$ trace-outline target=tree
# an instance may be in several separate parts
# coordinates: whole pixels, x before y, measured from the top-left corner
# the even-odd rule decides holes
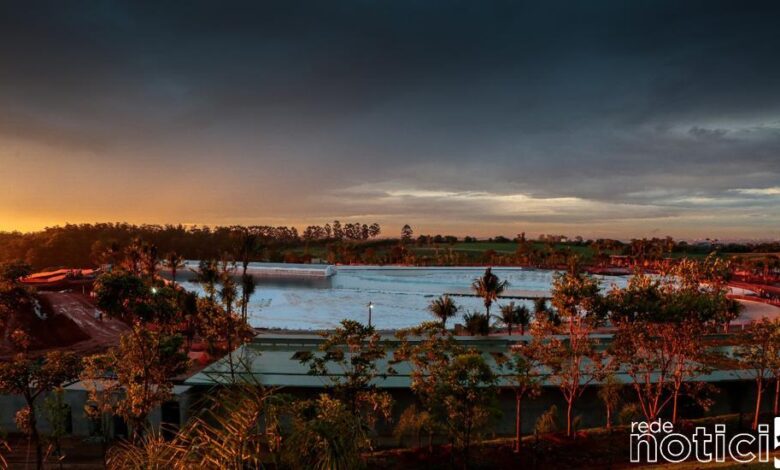
[[[366,326],[356,321],[346,319],[341,321],[341,326],[330,332],[323,334],[324,340],[319,347],[319,353],[295,353],[294,358],[305,364],[309,364],[311,374],[327,377],[335,397],[344,402],[348,410],[356,416],[369,427],[373,427],[378,417],[389,419],[392,405],[392,397],[387,393],[376,389],[376,380],[393,373],[393,370],[379,371],[378,362],[386,357],[386,350],[373,326]],[[339,369],[337,373],[333,368]]]
[[[178,270],[184,267],[185,263],[183,257],[174,251],[170,251],[165,257],[165,267],[169,269],[171,274],[171,278],[174,285],[176,284]]]
[[[33,289],[26,286],[20,282],[20,278],[25,275],[28,271],[24,265],[17,262],[0,265],[0,330],[5,338],[9,338],[11,334],[18,330],[23,333],[20,327],[23,328],[22,315],[27,314],[31,315],[35,308],[36,302]]]
[[[515,443],[514,452],[519,453],[521,449],[522,439],[522,404],[524,398],[538,396],[543,379],[539,357],[539,344],[535,343],[520,343],[512,347],[508,354],[498,353],[497,362],[506,373],[501,375],[509,379],[515,395]]]
[[[196,276],[197,282],[200,283],[210,300],[214,301],[217,291],[217,285],[220,280],[220,270],[218,262],[213,259],[209,260],[200,260],[198,268],[195,272]]]
[[[5,394],[20,395],[24,398],[26,406],[16,413],[17,427],[29,436],[35,447],[36,459],[36,468],[43,469],[43,454],[37,418],[36,403],[40,396],[55,389],[77,377],[80,364],[80,359],[75,354],[58,351],[52,351],[39,358],[29,356],[26,352],[19,353],[10,360],[0,363],[0,391]]]
[[[548,306],[546,297],[536,297],[533,302],[533,313],[536,324],[538,324],[540,328],[545,329],[558,328],[561,324],[561,318],[556,310]]]
[[[114,270],[99,276],[95,283],[93,290],[95,294],[97,307],[110,316],[118,318],[129,324],[143,322],[155,322],[162,326],[169,326],[178,311],[178,294],[174,289],[159,282],[151,279],[145,279],[139,276],[123,270]]]
[[[780,342],[780,322],[763,319],[754,323],[749,331],[741,335],[740,341],[734,353],[743,368],[752,375],[756,384],[756,396],[754,416],[751,429],[757,430],[759,422],[763,391],[767,377],[771,375],[773,370],[779,367],[780,359],[778,352],[778,342]],[[776,402],[774,407],[776,412]]]
[[[255,291],[256,285],[254,277],[248,273],[248,266],[252,255],[258,251],[260,247],[261,237],[257,232],[245,227],[242,227],[237,230],[238,241],[236,250],[238,258],[241,262],[242,269],[241,274],[241,295],[240,310],[242,320],[246,321],[248,313],[248,308],[249,300]],[[318,228],[308,227],[303,237],[307,240],[307,250],[308,248],[308,240],[316,236]]]
[[[608,374],[602,381],[599,389],[598,396],[604,405],[606,414],[606,427],[608,431],[611,430],[612,422],[612,418],[614,411],[620,403],[621,393],[624,387],[614,374]]]
[[[62,450],[61,440],[68,432],[68,423],[72,416],[70,408],[64,399],[65,390],[60,386],[51,391],[44,400],[43,405],[44,416],[49,425],[50,429],[48,435],[54,444],[54,450],[57,456],[60,469],[63,468],[62,462],[65,457]]]
[[[197,312],[195,322],[195,331],[205,340],[210,357],[226,357],[229,379],[234,383],[238,365],[234,355],[235,350],[254,336],[253,330],[234,312],[232,307],[228,308],[234,302],[237,291],[233,282],[229,281],[220,288],[221,303],[208,297],[197,299]]]
[[[248,320],[248,308],[251,297],[255,293],[257,284],[253,275],[245,273],[241,276],[240,284],[241,290],[240,308],[242,321],[245,322]]]
[[[506,280],[501,281],[496,275],[492,273],[492,268],[488,267],[483,276],[474,280],[472,284],[472,289],[477,295],[482,298],[486,311],[486,319],[490,319],[490,308],[493,302],[497,300],[500,295],[508,288],[509,284]]]
[[[463,316],[465,327],[471,336],[487,336],[490,331],[490,327],[488,319],[482,314],[475,312],[466,312]]]
[[[423,406],[446,432],[454,446],[462,450],[465,467],[469,462],[469,452],[473,439],[481,433],[498,413],[495,402],[497,378],[491,367],[477,350],[465,348],[457,343],[451,333],[441,328],[439,322],[427,322],[415,328],[399,331],[397,335],[401,343],[394,356],[394,361],[408,361],[411,366],[411,387]],[[409,335],[420,336],[421,340],[414,342],[409,341]]]
[[[401,240],[402,244],[407,244],[411,242],[413,237],[413,231],[410,225],[406,224],[402,227],[401,232]]]
[[[525,335],[525,328],[530,322],[530,311],[524,304],[516,305],[514,301],[509,303],[500,307],[501,314],[498,318],[507,328],[507,334],[512,336],[512,327],[516,325],[520,326],[520,334]]]
[[[614,289],[610,294],[611,322],[618,328],[611,346],[613,355],[631,379],[641,409],[648,421],[655,420],[668,404],[672,406],[672,422],[677,422],[679,397],[686,389],[697,394],[702,390],[690,380],[708,371],[708,355],[712,355],[705,342],[706,334],[733,317],[737,311],[732,300],[727,298],[724,284],[718,280],[718,263],[709,261],[698,263],[684,260],[670,270],[654,278],[637,272],[624,289]]]
[[[96,367],[87,368],[82,380],[89,383],[90,401],[108,404],[104,397],[96,394],[121,396],[113,405],[111,412],[119,415],[132,426],[134,443],[139,441],[147,426],[149,413],[155,408],[171,397],[173,385],[170,379],[185,371],[188,363],[187,357],[181,350],[182,340],[180,336],[150,330],[138,324],[134,324],[131,332],[122,335],[118,346],[103,354],[92,357],[89,362]],[[106,380],[108,375],[113,375],[116,379]]]
[[[605,306],[597,280],[577,270],[571,270],[567,272],[556,274],[553,279],[552,294],[552,303],[561,316],[564,324],[560,327],[550,324],[547,329],[539,328],[534,331],[540,341],[545,340],[540,348],[540,359],[550,370],[550,381],[558,386],[567,404],[566,417],[566,435],[574,438],[573,419],[573,407],[589,384],[601,377],[609,364],[595,347],[597,342],[589,336],[602,320]],[[563,338],[546,336],[555,332],[564,334]]]
[[[432,300],[427,309],[437,318],[441,320],[442,328],[446,328],[446,323],[447,319],[454,317],[457,313],[459,309],[458,305],[447,295],[443,295],[436,299]]]

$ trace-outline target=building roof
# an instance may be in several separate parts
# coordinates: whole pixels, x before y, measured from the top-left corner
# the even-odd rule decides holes
[[[234,369],[237,376],[265,386],[284,387],[322,388],[330,384],[330,378],[343,376],[343,372],[334,367],[329,370],[329,377],[310,374],[308,365],[293,357],[298,352],[315,352],[324,339],[317,335],[279,334],[260,334],[253,341],[237,349],[233,354]],[[512,382],[509,374],[496,363],[494,354],[508,351],[511,345],[531,336],[493,336],[487,337],[459,336],[455,339],[465,346],[472,346],[478,349],[499,377],[499,386],[510,386]],[[195,386],[212,386],[229,382],[229,364],[226,356],[185,380],[183,384]],[[411,381],[411,366],[404,361],[391,366],[397,372],[384,378],[377,378],[374,383],[378,388],[391,389],[409,388]],[[734,370],[718,370],[696,379],[711,382],[746,380],[753,377],[746,371]],[[388,352],[386,359],[378,361],[378,370],[382,373],[388,370],[393,351],[400,342],[393,336],[382,336]],[[611,341],[612,335],[606,334],[591,335],[600,342],[603,348]],[[620,373],[615,376],[621,382],[628,383],[632,380],[628,375]],[[557,386],[554,382],[545,379],[543,386]],[[412,342],[419,340],[411,337]]]

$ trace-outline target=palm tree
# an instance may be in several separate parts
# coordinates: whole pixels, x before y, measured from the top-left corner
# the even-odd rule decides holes
[[[492,268],[488,267],[483,276],[474,280],[472,284],[472,288],[478,296],[482,298],[486,311],[486,319],[490,319],[490,308],[493,302],[505,291],[509,284],[506,280],[501,281],[496,275],[492,273]]]
[[[203,287],[209,299],[213,301],[216,294],[216,286],[220,279],[220,273],[219,266],[216,260],[201,260],[199,263],[198,269],[193,271],[196,275],[197,280]]]
[[[170,251],[165,257],[165,267],[169,269],[171,273],[172,282],[175,286],[177,275],[177,271],[185,266],[183,257],[174,251]]]
[[[559,326],[561,322],[560,318],[556,311],[547,305],[547,299],[543,297],[534,299],[534,316],[537,321],[547,322],[554,326]]]
[[[243,274],[241,278],[241,295],[240,308],[242,320],[246,322],[248,314],[248,310],[249,300],[256,290],[256,282],[254,276],[250,274]]]
[[[525,327],[530,323],[530,310],[524,305],[515,305],[515,301],[500,307],[501,315],[497,317],[507,328],[507,334],[512,335],[512,327],[516,325],[520,326],[520,334],[524,336]]]
[[[463,317],[466,330],[473,336],[486,336],[489,334],[490,330],[488,318],[477,312],[467,312]]]
[[[441,320],[443,329],[446,329],[446,319],[454,317],[457,313],[460,307],[447,295],[445,295],[433,300],[429,305],[428,309],[434,316]]]

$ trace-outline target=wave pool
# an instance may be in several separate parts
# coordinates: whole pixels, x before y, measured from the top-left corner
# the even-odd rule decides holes
[[[304,330],[316,330],[334,328],[344,317],[367,323],[369,302],[373,303],[372,324],[380,329],[397,329],[416,325],[432,318],[426,308],[432,299],[445,293],[461,294],[470,293],[471,282],[484,272],[484,268],[458,267],[437,268],[346,266],[337,268],[336,274],[327,278],[292,278],[263,276],[257,277],[257,290],[249,302],[250,322],[253,327]],[[531,297],[548,295],[554,271],[515,268],[494,268],[492,272],[511,283],[506,295],[527,296]],[[460,315],[470,310],[485,311],[480,298],[459,296],[454,299],[462,309],[451,324],[462,322]],[[613,284],[625,285],[626,277],[599,276],[604,289]],[[182,287],[203,294],[203,289],[190,278],[182,281]],[[499,306],[511,300],[499,300]],[[527,303],[530,307],[531,301],[514,300]],[[498,311],[494,304],[493,311]]]

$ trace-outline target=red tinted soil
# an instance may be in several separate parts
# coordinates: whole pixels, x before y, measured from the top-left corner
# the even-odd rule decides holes
[[[32,312],[21,312],[17,318],[23,328],[29,332],[31,343],[30,347],[32,351],[43,352],[53,349],[64,349],[80,353],[90,353],[100,351],[117,343],[120,334],[129,328],[120,321],[104,317],[103,321],[96,318],[97,309],[90,298],[79,293],[67,292],[39,292],[37,295],[47,319],[41,319]],[[6,356],[13,353],[7,341],[0,345],[0,356]]]
[[[119,336],[129,328],[126,324],[118,320],[109,318],[104,315],[102,320],[96,315],[98,311],[90,297],[77,293],[39,292],[39,297],[49,306],[54,314],[49,320],[59,317],[63,317],[70,321],[84,336],[74,334],[71,338],[70,349],[79,352],[90,352],[102,349],[117,344]],[[56,347],[55,344],[48,347]]]

